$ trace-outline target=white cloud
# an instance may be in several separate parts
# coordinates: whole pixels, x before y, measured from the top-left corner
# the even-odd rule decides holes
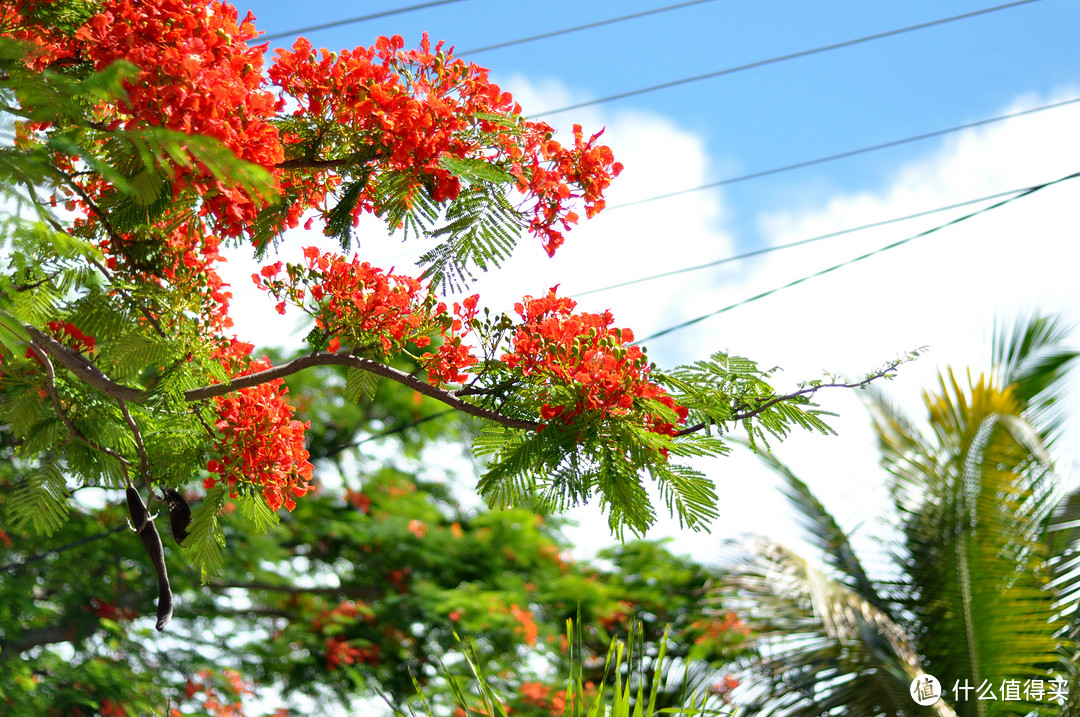
[[[1080,283],[1074,278],[1080,259],[1077,238],[1080,215],[1078,180],[1048,189],[977,217],[712,320],[738,350],[768,363],[780,363],[793,378],[827,367],[856,376],[904,350],[928,344],[931,353],[916,363],[902,368],[898,380],[884,387],[917,419],[924,414],[918,392],[932,387],[938,367],[973,368],[976,374],[988,364],[988,330],[995,317],[1019,316],[1037,310],[1079,319]],[[776,212],[759,218],[762,231],[773,245],[1062,177],[1080,169],[1080,138],[1075,133],[1080,107],[1071,106],[965,132],[950,139],[930,158],[898,166],[895,180],[881,192],[835,196],[816,212]],[[884,509],[883,473],[877,468],[873,439],[854,395],[824,396],[824,405],[841,413],[839,438],[796,437],[778,450],[850,530],[861,520],[871,527]],[[706,306],[774,287],[970,212],[969,208],[774,254],[759,262],[738,287],[717,286]],[[757,495],[737,503],[732,516],[759,516],[742,522],[753,524],[777,508],[774,501],[763,511]],[[1064,464],[1072,463],[1079,443],[1076,422],[1063,445]],[[1055,99],[1024,97],[1006,110],[1011,112]],[[791,525],[774,523],[769,532],[791,533]],[[1080,405],[1080,393],[1074,390],[1067,405]]]

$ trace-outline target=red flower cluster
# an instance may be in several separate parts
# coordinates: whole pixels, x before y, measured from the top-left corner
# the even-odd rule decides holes
[[[233,326],[233,321],[228,312],[232,295],[219,274],[216,265],[226,260],[220,252],[221,239],[205,232],[201,223],[185,223],[167,232],[162,232],[156,248],[156,266],[150,271],[142,268],[137,260],[132,260],[129,245],[139,243],[141,238],[123,234],[120,246],[113,246],[108,239],[100,246],[107,254],[106,266],[111,270],[121,269],[125,274],[146,282],[171,286],[201,298],[197,315],[189,311],[185,317],[195,320],[208,334],[215,335]],[[171,324],[171,319],[164,324]]]
[[[516,632],[522,635],[523,641],[527,646],[531,646],[535,645],[539,632],[538,627],[535,621],[531,610],[521,608],[516,604],[511,604],[509,609],[512,616],[520,623],[520,627],[516,628]]]
[[[640,412],[647,429],[670,436],[675,432],[674,424],[661,418],[641,404],[644,400],[653,399],[673,410],[681,423],[687,415],[686,408],[677,404],[661,387],[649,380],[650,367],[642,350],[633,344],[633,333],[627,329],[612,328],[612,313],[572,313],[577,303],[568,298],[556,296],[556,286],[544,298],[527,297],[514,308],[523,321],[512,338],[512,351],[502,357],[502,361],[528,378],[538,381],[545,390],[541,395],[559,395],[564,402],[553,404],[545,402],[540,410],[544,421],[556,419],[570,424],[580,415],[625,416]]]
[[[217,2],[208,4],[203,0],[106,0],[100,13],[88,21],[76,34],[77,51],[99,70],[121,59],[138,66],[139,74],[126,84],[127,100],[121,107],[109,108],[107,118],[115,125],[130,129],[159,126],[193,135],[206,135],[220,140],[240,158],[270,168],[284,159],[276,127],[269,123],[279,108],[277,98],[266,89],[262,68],[264,47],[249,47],[246,42],[257,37],[251,12],[240,22],[235,6]],[[202,197],[202,211],[213,216],[219,232],[230,237],[239,236],[257,212],[251,198],[237,188],[220,183],[203,168],[195,167],[176,177],[175,191],[192,185]]]
[[[313,620],[313,627],[316,631],[323,632],[325,626],[329,624],[354,623],[359,615],[366,620],[372,619],[374,614],[368,605],[350,600],[346,600],[338,604],[335,608],[323,611],[320,615]]]
[[[693,622],[690,627],[692,632],[699,634],[694,639],[694,645],[706,645],[721,651],[741,645],[751,633],[751,628],[734,612],[728,612],[721,618],[717,617]]]
[[[184,698],[193,701],[201,692],[203,696],[199,699],[202,710],[213,717],[244,717],[245,712],[242,701],[243,696],[252,694],[251,686],[236,670],[226,669],[217,674],[209,670],[199,670],[197,677],[187,678],[184,689]],[[179,709],[171,708],[170,717],[182,717],[183,713]]]
[[[362,492],[346,489],[345,498],[346,502],[365,515],[370,514],[372,502],[370,497],[366,494]]]
[[[379,663],[380,647],[374,644],[359,647],[349,644],[349,639],[339,634],[334,634],[326,639],[326,662],[328,669],[332,670],[343,664],[350,665],[360,662],[375,666]],[[351,601],[344,601],[335,608],[325,611],[313,620],[312,627],[318,634],[325,634],[327,626],[333,625],[354,624],[359,616],[368,621],[375,617],[368,605]]]
[[[95,597],[91,597],[88,609],[95,615],[100,618],[114,621],[115,622],[133,620],[139,616],[138,611],[127,607],[121,607],[115,602],[111,602]]]
[[[547,685],[540,682],[523,682],[520,687],[521,700],[524,704],[535,706],[548,711],[553,715],[564,715],[566,706],[565,687]]]
[[[351,646],[346,638],[339,636],[329,637],[325,644],[327,653],[326,660],[327,668],[333,670],[342,664],[351,665],[358,662],[374,666],[379,664],[380,649],[378,645],[372,645],[361,647]]]
[[[342,343],[357,346],[379,346],[386,357],[399,353],[410,341],[421,347],[431,343],[426,333],[432,324],[427,318],[431,302],[422,300],[421,283],[412,277],[385,271],[355,257],[349,262],[340,254],[322,253],[315,247],[305,247],[304,254],[307,264],[306,269],[291,265],[288,269],[288,281],[277,278],[283,266],[281,262],[264,267],[259,274],[253,274],[252,279],[259,288],[266,290],[279,299],[278,312],[284,313],[286,299],[302,306],[307,293],[317,304],[317,308],[311,311],[316,318],[316,324],[331,338],[330,351],[336,351]],[[303,283],[308,289],[298,288]]]
[[[42,0],[8,0],[0,4],[0,35],[29,43],[33,46],[26,58],[27,66],[35,70],[41,70],[59,58],[70,55],[70,41],[52,27],[33,24],[30,20],[36,7],[42,5]]]
[[[732,674],[727,674],[722,680],[715,683],[709,688],[709,692],[714,695],[719,697],[726,702],[730,700],[731,694],[740,684],[740,680]]]
[[[95,337],[84,333],[75,324],[64,322],[51,321],[46,324],[48,330],[53,336],[69,347],[79,352],[94,353],[96,342]]]
[[[443,341],[434,352],[426,352],[420,357],[431,384],[456,383],[467,379],[466,369],[478,362],[468,346],[461,342],[478,314],[478,295],[471,296],[449,308],[442,301],[436,305],[432,293],[422,293],[422,285],[414,278],[381,270],[355,257],[349,262],[341,255],[321,252],[314,246],[303,249],[307,266],[285,265],[281,262],[266,266],[251,278],[256,285],[278,299],[277,311],[284,313],[286,304],[292,302],[314,316],[317,324],[330,338],[328,350],[335,353],[342,344],[361,347],[378,347],[387,358],[397,354],[411,344],[421,349],[431,344],[431,335],[438,333]],[[304,305],[309,296],[315,303],[314,308]]]
[[[282,378],[247,388],[216,398],[219,418],[214,427],[220,432],[217,448],[222,458],[209,460],[207,469],[219,477],[207,477],[203,487],[212,488],[220,480],[227,480],[232,490],[239,483],[247,483],[259,487],[269,507],[275,511],[283,505],[290,511],[295,507],[295,498],[304,496],[310,488],[313,467],[304,444],[304,433],[309,424],[293,419],[295,409],[285,400],[288,392]],[[228,348],[220,351],[222,363],[231,368],[239,356],[247,357],[253,347],[234,340]],[[270,368],[272,364],[267,357],[248,362],[247,367],[236,375],[242,376]]]
[[[583,143],[580,126],[575,128],[575,146],[569,150],[553,139],[550,125],[524,120],[511,96],[489,81],[487,70],[452,57],[439,42],[433,49],[425,34],[420,49],[405,51],[402,37],[380,38],[375,46],[337,53],[317,52],[308,40],[299,38],[291,50],[280,49],[268,74],[298,106],[295,117],[332,118],[353,153],[375,158],[377,165],[354,208],[354,220],[363,212],[379,211],[372,188],[378,183],[378,172],[398,172],[413,176],[412,191],[429,191],[436,203],[457,198],[462,182],[444,165],[444,160],[480,160],[499,168],[516,179],[519,189],[534,198],[530,231],[542,239],[550,256],[563,241],[561,231],[578,220],[568,203],[577,196],[583,199],[587,217],[604,208],[602,193],[622,168],[607,147],[593,145],[599,133]],[[291,179],[283,178],[283,185],[303,195],[309,207],[319,202],[341,179],[326,172],[300,179],[306,186],[293,188]]]
[[[623,164],[614,161],[613,154],[607,146],[594,146],[602,131],[596,133],[586,142],[582,141],[583,133],[580,125],[573,125],[575,144],[574,149],[568,149],[552,139],[553,129],[545,123],[525,123],[520,139],[524,151],[519,154],[512,147],[509,155],[514,159],[511,169],[521,191],[530,193],[536,197],[530,228],[533,234],[541,238],[546,251],[550,257],[564,241],[562,232],[554,227],[567,230],[578,221],[578,215],[567,207],[571,199],[579,196],[583,198],[586,216],[590,218],[607,206],[602,193],[623,169]],[[571,185],[579,187],[581,193],[575,193]]]
[[[477,313],[478,295],[471,295],[461,303],[453,302],[453,317],[449,314],[445,303],[440,302],[436,307],[435,312],[442,322],[442,342],[435,353],[427,352],[421,357],[425,362],[428,381],[434,385],[450,383],[462,383],[468,379],[467,368],[477,363],[477,358],[471,354],[471,346],[462,343],[464,336],[471,328]]]

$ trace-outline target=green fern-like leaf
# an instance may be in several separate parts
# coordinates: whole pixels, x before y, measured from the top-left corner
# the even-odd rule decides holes
[[[440,207],[426,191],[416,185],[415,177],[410,173],[390,173],[381,175],[370,187],[378,211],[390,227],[400,227],[406,240],[428,236],[440,215]]]
[[[28,530],[35,534],[46,536],[50,535],[64,523],[69,513],[69,495],[64,477],[55,465],[50,464],[41,467],[30,474],[22,485],[17,488],[9,495],[6,508],[8,517],[13,528],[17,530]]]
[[[338,203],[330,212],[327,218],[325,234],[338,239],[343,250],[347,252],[351,246],[353,235],[353,218],[355,208],[361,194],[368,182],[368,176],[363,176],[346,186],[339,199]]]
[[[348,368],[346,375],[345,398],[352,403],[365,403],[372,400],[378,387],[378,377],[373,373],[354,368]]]
[[[657,462],[651,468],[651,473],[657,482],[661,497],[672,517],[678,517],[681,527],[685,526],[695,530],[703,528],[719,516],[717,495],[714,484],[702,473],[684,465],[661,462]]]
[[[225,501],[225,489],[221,484],[208,491],[203,503],[193,511],[191,523],[188,527],[188,535],[182,544],[201,579],[205,583],[218,572],[223,564],[225,540],[224,535],[219,519],[219,513]]]
[[[432,236],[443,240],[442,244],[421,257],[420,264],[425,267],[424,276],[441,290],[459,290],[474,279],[473,267],[485,272],[492,267],[497,267],[510,256],[526,224],[522,216],[510,204],[501,186],[474,185],[463,192],[447,209],[443,224],[433,232]]]
[[[516,181],[514,176],[486,160],[475,158],[460,158],[448,156],[443,156],[440,160],[441,165],[457,177],[471,184],[478,184],[486,182],[496,184],[510,184]]]
[[[265,532],[271,527],[278,523],[278,515],[272,511],[261,496],[254,492],[250,492],[240,496],[237,502],[240,514],[251,522],[255,530],[259,532]]]

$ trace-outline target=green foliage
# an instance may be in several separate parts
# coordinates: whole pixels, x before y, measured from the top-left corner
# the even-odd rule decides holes
[[[225,539],[219,515],[224,505],[226,496],[224,485],[219,485],[210,489],[199,507],[194,510],[188,530],[189,534],[183,543],[188,556],[203,582],[207,582],[211,576],[216,575],[224,563],[224,553]],[[247,500],[248,505],[254,501]]]
[[[818,410],[807,395],[794,395],[781,398],[768,381],[778,369],[761,370],[753,360],[717,352],[707,360],[680,367],[658,378],[672,388],[676,401],[690,410],[689,423],[721,426],[734,421],[740,421],[754,447],[759,440],[768,448],[768,436],[783,439],[794,426],[830,435],[834,433],[820,417],[829,413]],[[815,383],[802,385],[801,389],[815,389]]]
[[[566,622],[566,640],[572,655],[564,696],[556,693],[550,702],[536,697],[529,701],[511,703],[502,696],[485,673],[472,641],[455,635],[467,673],[462,676],[440,661],[440,668],[449,685],[460,713],[506,717],[510,714],[530,714],[540,706],[539,714],[561,714],[565,717],[654,717],[659,714],[685,715],[689,717],[734,714],[733,710],[707,690],[689,684],[688,671],[683,671],[677,706],[663,706],[658,700],[662,683],[679,683],[675,664],[666,662],[669,630],[665,629],[656,654],[647,653],[641,639],[640,625],[631,624],[625,641],[617,637],[611,639],[603,664],[603,678],[595,688],[584,680],[583,635],[581,622],[569,618]],[[414,683],[426,712],[431,717],[435,714],[419,682]],[[645,663],[662,666],[669,672],[661,676],[656,670],[646,677]],[[391,704],[395,715],[416,717],[414,711],[405,712]],[[560,696],[563,709],[558,708]]]
[[[672,399],[689,410],[684,429],[673,437],[655,433],[635,421],[581,416],[573,424],[549,423],[537,432],[523,432],[499,426],[485,426],[473,443],[474,456],[488,460],[487,469],[478,483],[478,490],[491,506],[530,505],[543,512],[558,512],[597,497],[613,533],[621,537],[626,529],[641,536],[657,519],[646,490],[649,482],[655,485],[667,510],[689,529],[702,530],[715,518],[718,499],[715,483],[702,473],[671,459],[723,455],[730,450],[720,434],[735,422],[745,430],[752,447],[760,443],[767,447],[769,436],[782,439],[796,427],[829,435],[833,432],[809,397],[828,384],[823,380],[804,384],[793,393],[782,395],[768,382],[773,372],[762,370],[752,361],[720,352],[705,360],[654,376],[671,391]],[[548,403],[573,403],[572,387],[546,386]],[[673,410],[654,399],[647,403],[649,413],[673,424],[679,420]],[[893,362],[857,385],[862,385],[879,376],[889,374],[900,362]]]
[[[69,511],[68,502],[69,496],[63,475],[55,465],[49,464],[36,469],[24,477],[22,483],[14,489],[6,503],[8,519],[15,530],[29,530],[39,535],[51,535],[65,522]]]
[[[378,387],[378,377],[372,373],[349,367],[346,374],[345,398],[349,401],[355,403],[370,402],[374,397]]]
[[[510,204],[504,187],[499,185],[475,184],[465,189],[455,202],[446,209],[442,224],[429,233],[433,237],[444,241],[422,256],[418,263],[425,268],[423,277],[440,290],[462,291],[474,280],[473,267],[482,271],[500,266],[511,254],[526,223],[521,214]]]
[[[0,191],[11,209],[0,220],[0,338],[5,369],[2,414],[9,416],[20,443],[20,457],[29,462],[50,460],[58,442],[66,441],[63,466],[73,484],[115,487],[130,479],[120,466],[140,466],[135,478],[173,489],[200,482],[217,436],[205,407],[187,399],[190,391],[230,378],[218,355],[225,319],[216,310],[226,298],[209,273],[174,281],[200,250],[215,252],[218,236],[209,237],[206,214],[218,192],[239,191],[260,211],[251,225],[222,231],[236,241],[251,241],[260,257],[278,241],[298,202],[307,202],[303,178],[328,171],[336,174],[328,200],[319,208],[327,233],[349,249],[358,215],[372,209],[408,239],[423,237],[437,243],[419,260],[432,287],[458,290],[507,259],[532,220],[515,202],[520,180],[502,166],[476,157],[522,130],[522,118],[483,116],[464,129],[477,156],[439,161],[462,188],[455,200],[439,200],[429,168],[389,166],[377,137],[317,113],[284,114],[271,121],[282,134],[284,159],[276,168],[243,162],[219,140],[166,129],[152,122],[124,123],[102,115],[104,105],[123,106],[126,84],[137,69],[121,61],[99,71],[77,58],[41,72],[27,68],[27,45],[0,38],[0,128],[15,133],[18,122],[34,122],[37,129],[0,150]],[[571,425],[549,425],[541,432],[485,428],[474,453],[491,461],[479,487],[492,506],[531,506],[546,513],[596,499],[615,534],[644,534],[657,517],[648,492],[655,487],[665,508],[692,529],[704,529],[716,515],[717,489],[710,479],[685,464],[687,459],[727,452],[721,432],[740,422],[754,442],[785,435],[793,427],[830,431],[808,398],[814,387],[779,397],[769,383],[771,373],[744,359],[719,355],[658,378],[691,413],[677,436],[662,436],[641,426],[641,408],[661,422],[680,423],[674,411],[658,401],[639,400],[638,418],[588,416]],[[482,327],[484,364],[477,369],[493,382],[466,396],[466,402],[527,423],[537,423],[542,390],[564,404],[574,400],[572,385],[539,386],[512,375],[497,361],[514,322],[502,317]],[[70,324],[96,339],[95,350],[53,361],[60,413],[71,413],[69,422],[38,405],[43,372],[26,356],[27,328]],[[333,396],[375,416],[383,389],[373,375],[353,368],[333,388]],[[217,563],[218,517],[202,513],[192,555],[203,574]],[[93,5],[77,1],[38,13],[39,22],[70,30]],[[329,435],[312,453],[333,456],[351,443]],[[77,221],[55,204],[76,199],[93,221]],[[123,392],[135,417],[135,432],[110,398]],[[313,351],[325,350],[330,337],[318,327],[308,337]],[[437,413],[424,398],[412,421],[425,422]],[[401,369],[413,377],[423,368],[406,356]],[[340,410],[312,400],[306,408],[314,412]],[[474,429],[457,426],[453,438],[467,438]],[[447,388],[443,401],[460,406]],[[401,416],[395,405],[382,413]],[[178,243],[189,253],[177,258]]]
[[[374,400],[362,404],[347,398],[349,377],[345,369],[326,368],[289,377],[290,389],[311,420],[310,447],[324,467],[361,465],[344,473],[347,492],[328,484],[275,523],[244,493],[233,502],[220,485],[202,503],[190,495],[194,516],[182,551],[164,535],[176,605],[166,663],[159,662],[160,643],[151,637],[155,594],[153,571],[137,538],[127,528],[123,504],[92,510],[76,501],[73,515],[46,541],[12,525],[10,505],[0,506],[0,541],[9,534],[14,547],[4,555],[7,564],[41,556],[6,573],[0,581],[0,683],[26,716],[44,714],[44,695],[73,694],[76,681],[92,686],[84,693],[100,705],[105,697],[145,712],[184,704],[185,680],[203,669],[235,668],[262,688],[275,687],[288,697],[309,694],[324,703],[348,704],[379,689],[396,705],[408,705],[416,675],[437,711],[453,704],[453,687],[433,670],[440,660],[454,665],[457,646],[453,633],[470,636],[485,674],[502,694],[521,695],[520,685],[532,680],[561,695],[566,685],[549,683],[538,663],[565,675],[570,654],[560,650],[560,625],[580,612],[583,680],[600,683],[609,639],[639,615],[648,650],[658,649],[665,624],[673,625],[667,653],[680,661],[695,647],[695,675],[705,680],[739,652],[729,643],[698,642],[712,614],[704,605],[704,587],[717,573],[672,555],[658,543],[629,542],[602,554],[596,565],[571,561],[557,519],[541,519],[530,510],[476,511],[460,507],[441,483],[418,483],[408,470],[380,465],[361,442],[386,430],[401,429],[380,440],[397,443],[392,462],[418,468],[435,463],[422,447],[432,438],[467,437],[470,426],[447,415],[412,426],[418,416],[440,415],[440,405],[391,382],[379,382]],[[167,420],[150,408],[129,405],[147,440],[156,481],[180,486],[201,473],[203,438],[188,446],[180,439],[198,420],[189,414]],[[86,407],[74,419],[84,431],[137,459],[112,404],[78,399]],[[8,393],[29,421],[47,421],[57,440],[67,435],[43,402],[14,389]],[[120,655],[126,667],[126,687],[82,678]],[[352,664],[330,664],[333,638],[369,656]],[[97,460],[101,471],[116,462],[72,441],[67,461]],[[679,685],[659,686],[658,704],[675,704]],[[37,668],[50,673],[36,688],[16,675]],[[75,651],[63,671],[51,667],[63,650]],[[25,647],[27,639],[46,637],[36,651]],[[122,486],[119,476],[103,477],[109,486]],[[0,490],[0,502],[12,500],[13,490]],[[51,595],[49,600],[33,600],[35,590]],[[150,512],[165,513],[156,499]]]

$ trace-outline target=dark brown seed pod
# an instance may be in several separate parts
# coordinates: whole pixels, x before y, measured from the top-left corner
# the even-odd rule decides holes
[[[173,597],[165,563],[163,545],[159,534],[153,521],[148,519],[148,511],[138,491],[130,485],[126,490],[127,501],[133,529],[137,532],[154,566],[157,576],[159,590],[156,629],[162,631],[173,615]]]
[[[188,534],[188,527],[191,521],[191,508],[180,492],[172,488],[166,488],[163,492],[164,499],[169,513],[172,533],[177,544],[181,545]]]

